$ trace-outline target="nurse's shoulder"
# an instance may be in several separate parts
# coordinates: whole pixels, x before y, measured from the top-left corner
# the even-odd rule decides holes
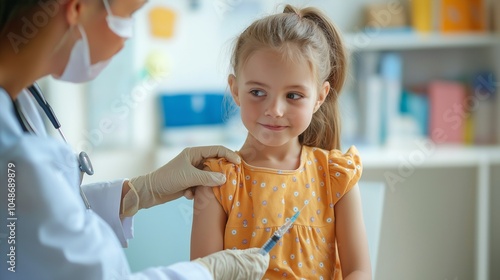
[[[67,181],[73,185],[78,185],[78,169],[75,155],[66,144],[50,137],[39,137],[35,135],[23,132],[18,119],[16,118],[13,104],[8,95],[0,88],[0,160],[1,164],[0,168],[7,168],[7,164],[11,163],[17,167],[18,176],[33,176],[32,172],[38,167],[42,166],[57,173],[61,173]],[[24,171],[20,168],[26,169]]]

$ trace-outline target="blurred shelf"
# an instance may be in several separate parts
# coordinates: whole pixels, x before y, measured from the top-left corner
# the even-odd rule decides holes
[[[434,146],[407,148],[376,148],[360,147],[359,149],[364,167],[370,169],[403,168],[430,168],[435,167],[446,168],[451,167],[476,167],[482,164],[492,165],[496,164],[500,164],[500,146],[448,146],[434,145]]]
[[[360,32],[358,33],[350,33],[346,34],[345,39],[347,46],[353,51],[359,52],[366,51],[402,50],[430,49],[443,48],[485,47],[500,45],[500,36],[496,34],[486,33],[465,33],[449,34],[435,33],[416,33],[412,32],[390,33],[370,33]]]
[[[392,169],[402,167],[423,168],[440,167],[438,168],[459,167],[475,167],[480,164],[485,163],[489,165],[500,164],[500,146],[477,146],[439,145],[429,144],[432,142],[423,142],[427,145],[423,145],[405,148],[383,147],[367,147],[357,146],[360,153],[364,168],[373,169]],[[180,153],[185,146],[176,146],[164,147],[160,146],[154,153],[155,160],[154,165],[158,167],[164,164]],[[238,149],[240,145],[225,143],[217,143],[234,150]],[[206,145],[210,145],[213,143],[207,143]]]

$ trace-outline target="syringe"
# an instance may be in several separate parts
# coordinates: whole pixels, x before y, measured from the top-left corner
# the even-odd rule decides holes
[[[281,238],[290,228],[294,222],[295,222],[299,215],[302,210],[307,204],[307,202],[302,208],[302,209],[292,216],[292,218],[288,219],[283,225],[274,232],[272,237],[260,248],[259,253],[263,255],[265,255],[270,252],[270,251],[277,243]]]

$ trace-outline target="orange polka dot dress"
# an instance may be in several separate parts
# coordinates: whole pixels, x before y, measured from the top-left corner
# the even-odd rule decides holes
[[[335,240],[335,219],[334,206],[359,180],[362,170],[360,158],[356,147],[351,147],[344,155],[338,150],[329,151],[303,145],[299,169],[293,170],[280,170],[251,166],[244,162],[239,166],[222,159],[211,159],[205,163],[211,170],[224,173],[228,179],[224,185],[213,188],[214,194],[228,216],[224,237],[224,249],[243,249],[262,246],[272,235],[274,231],[282,225],[306,204],[293,226],[270,252],[270,262],[269,267],[263,279],[342,279]]]

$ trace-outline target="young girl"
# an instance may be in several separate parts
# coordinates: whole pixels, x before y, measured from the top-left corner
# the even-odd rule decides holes
[[[233,74],[228,79],[232,97],[241,110],[241,118],[249,134],[239,153],[243,161],[239,164],[233,164],[224,159],[213,159],[205,163],[210,170],[224,173],[228,179],[224,185],[214,188],[198,189],[194,204],[195,209],[191,243],[191,255],[192,259],[225,249],[261,247],[285,221],[300,210],[300,215],[293,226],[270,252],[271,262],[263,279],[371,279],[371,268],[357,182],[361,175],[361,162],[356,148],[352,147],[344,155],[340,150],[340,123],[337,103],[346,75],[346,53],[339,32],[323,13],[314,8],[297,9],[288,5],[282,13],[266,17],[253,23],[238,37],[232,58]]]

